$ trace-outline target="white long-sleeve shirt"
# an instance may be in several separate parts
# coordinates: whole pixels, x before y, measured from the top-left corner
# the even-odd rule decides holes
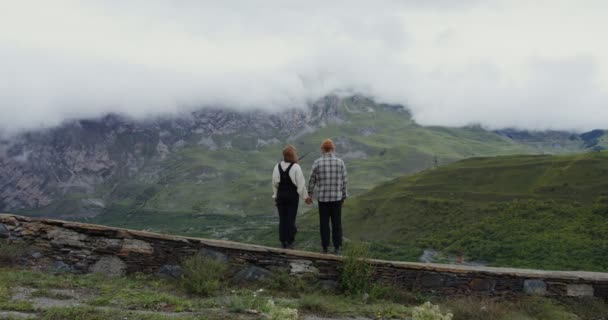
[[[292,167],[289,173],[289,177],[296,187],[297,191],[301,198],[305,200],[309,196],[306,188],[305,179],[300,165],[296,163]],[[280,181],[280,173],[278,167],[278,163],[274,168],[272,176],[273,198],[276,198],[278,188]],[[281,167],[284,171],[289,167],[290,163],[283,161],[280,162]]]

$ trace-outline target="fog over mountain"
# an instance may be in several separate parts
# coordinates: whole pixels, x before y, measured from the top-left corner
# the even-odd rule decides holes
[[[400,1],[178,1],[23,1],[0,1],[0,126],[5,133],[56,125],[67,119],[98,116],[112,111],[138,117],[172,114],[203,106],[222,106],[239,109],[271,109],[301,106],[331,92],[356,92],[374,97],[377,101],[408,105],[418,122],[425,124],[456,126],[477,122],[492,128],[506,127],[583,130],[606,127],[608,120],[608,47],[602,34],[608,27],[605,17],[608,7],[605,1]]]

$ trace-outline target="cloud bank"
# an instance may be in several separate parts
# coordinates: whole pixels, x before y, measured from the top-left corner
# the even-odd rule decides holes
[[[491,128],[514,127],[532,129],[553,129],[584,130],[608,127],[608,44],[602,38],[603,30],[608,30],[608,21],[604,17],[608,4],[604,1],[473,1],[317,1],[296,2],[274,0],[258,1],[63,1],[23,1],[0,1],[0,127],[6,132],[52,126],[71,118],[93,117],[112,112],[141,117],[169,114],[208,105],[238,108],[282,108],[300,106],[332,91],[349,90],[373,96],[379,101],[404,104],[411,108],[417,121],[423,124],[457,126],[478,122]]]

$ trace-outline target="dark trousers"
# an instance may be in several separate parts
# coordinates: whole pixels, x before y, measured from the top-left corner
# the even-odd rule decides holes
[[[342,246],[342,232],[341,215],[342,201],[337,201],[335,202],[319,202],[320,231],[322,244],[323,248],[328,248],[331,235],[334,247],[338,248]],[[331,231],[330,228],[330,221],[331,223]]]
[[[298,207],[299,201],[296,197],[296,199],[278,200],[277,205],[279,216],[279,236],[281,243],[285,246],[293,243],[295,239],[296,229],[296,218]]]

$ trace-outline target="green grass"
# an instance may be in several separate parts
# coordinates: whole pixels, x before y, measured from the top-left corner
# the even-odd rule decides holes
[[[514,156],[468,159],[433,170],[427,170],[418,174],[395,179],[347,201],[342,211],[346,238],[372,242],[372,255],[382,258],[416,260],[424,249],[435,249],[454,256],[462,252],[466,260],[482,261],[492,265],[566,270],[578,269],[608,271],[608,229],[608,151],[584,154],[563,156]],[[317,228],[316,214],[312,212],[300,220],[300,228],[304,234]]]
[[[363,299],[363,295],[349,295],[321,291],[313,279],[292,279],[293,284],[285,285],[288,275],[283,272],[276,272],[274,277],[249,288],[225,282],[215,296],[206,298],[191,296],[180,286],[179,281],[139,275],[114,278],[108,278],[98,275],[47,274],[36,271],[0,268],[0,310],[23,311],[37,315],[37,319],[80,319],[84,320],[107,319],[150,319],[154,320],[171,319],[185,320],[196,319],[269,319],[290,309],[297,309],[299,315],[311,315],[337,317],[350,317],[363,316],[375,319],[400,319],[412,315],[413,308],[428,300],[441,307],[442,312],[453,312],[455,320],[494,319],[498,320],[521,319],[537,320],[554,319],[569,319],[592,320],[608,314],[608,306],[605,301],[597,299],[555,299],[523,296],[504,299],[497,297],[461,297],[445,298],[420,296],[415,293],[389,286],[372,288],[368,299]],[[52,290],[69,288],[87,293],[92,299],[77,307],[57,307],[36,311],[30,302],[23,300],[11,300],[12,292],[16,287],[35,287],[34,296],[52,297]]]

